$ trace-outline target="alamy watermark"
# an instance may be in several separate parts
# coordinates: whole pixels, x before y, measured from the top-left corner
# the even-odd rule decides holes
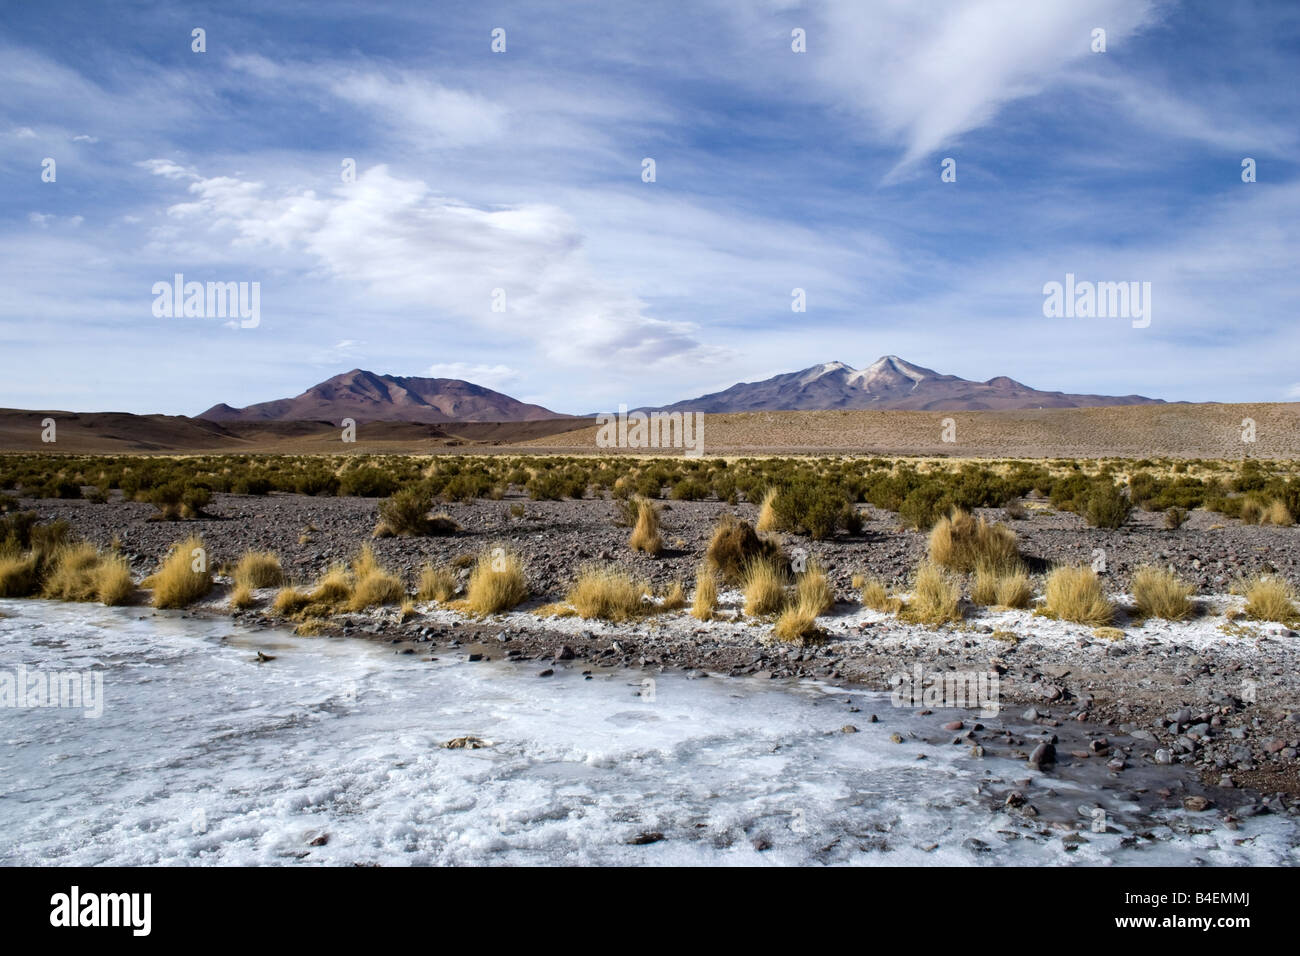
[[[260,281],[222,282],[186,282],[182,273],[176,273],[172,282],[159,281],[153,284],[151,291],[155,298],[151,309],[155,318],[238,318],[240,328],[256,328],[260,323]]]
[[[1066,273],[1065,282],[1049,281],[1041,289],[1044,296],[1043,315],[1048,318],[1119,318],[1132,319],[1132,328],[1146,328],[1152,323],[1151,282],[1105,282],[1077,281],[1074,273]]]
[[[596,439],[597,448],[682,448],[687,457],[700,457],[703,453],[703,412],[628,412],[626,404],[620,404],[618,413],[602,413],[597,416],[598,429]]]
[[[999,714],[999,675],[995,672],[971,671],[927,672],[918,662],[910,674],[905,672],[894,674],[890,681],[892,688],[891,701],[894,707],[913,707],[967,709],[979,709],[981,717],[992,718]]]
[[[49,707],[82,709],[84,718],[100,718],[103,713],[103,675],[101,671],[55,671],[31,670],[21,664],[15,671],[0,670],[0,708],[42,708]]]

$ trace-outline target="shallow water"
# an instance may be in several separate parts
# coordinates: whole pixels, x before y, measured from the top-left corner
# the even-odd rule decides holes
[[[104,714],[90,719],[74,708],[0,708],[0,864],[474,864],[541,863],[761,864],[1297,863],[1297,826],[1288,818],[1262,816],[1229,830],[1210,813],[1136,818],[1129,798],[1095,781],[1043,777],[1008,759],[971,757],[966,747],[914,739],[891,744],[890,733],[933,735],[940,719],[891,708],[888,696],[802,683],[655,675],[652,694],[640,672],[582,678],[579,667],[539,679],[541,664],[465,663],[448,654],[434,664],[378,643],[339,638],[308,638],[140,609],[0,600],[0,672],[94,670],[103,674]],[[1083,841],[996,809],[1012,781],[1028,778],[1030,799],[1050,785],[1065,803],[1105,807],[1110,833],[1091,833],[1088,818],[1077,821]],[[468,734],[490,742],[481,749],[444,749],[443,742]],[[628,841],[653,831],[664,839],[641,846]],[[258,649],[277,659],[258,664]]]

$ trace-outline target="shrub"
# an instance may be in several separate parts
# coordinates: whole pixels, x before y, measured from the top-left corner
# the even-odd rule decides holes
[[[959,622],[963,617],[960,604],[961,590],[958,582],[949,571],[930,560],[923,560],[917,568],[910,599],[901,611],[902,616],[913,622],[934,625]]]
[[[346,496],[380,498],[390,496],[397,490],[398,484],[397,480],[387,472],[379,468],[371,466],[360,466],[346,470],[339,480],[339,494]]]
[[[1285,580],[1272,576],[1257,576],[1246,583],[1244,591],[1246,599],[1244,613],[1250,620],[1279,622],[1286,624],[1294,624],[1300,616],[1300,612],[1296,608],[1294,591]]]
[[[642,499],[638,504],[637,522],[629,539],[629,546],[635,551],[644,552],[655,557],[663,550],[663,542],[659,532],[659,512],[651,501]]]
[[[467,609],[478,614],[498,613],[514,607],[527,597],[528,589],[521,559],[515,553],[499,548],[480,556],[470,576],[465,603]]]
[[[1132,509],[1131,501],[1118,486],[1108,480],[1096,483],[1088,495],[1085,507],[1084,516],[1088,526],[1114,530],[1122,527],[1127,521]]]
[[[284,583],[284,576],[279,558],[272,552],[258,552],[249,550],[240,558],[232,574],[232,579],[237,588],[242,587],[249,591],[265,588],[278,587]]]
[[[746,565],[757,560],[773,562],[781,560],[780,548],[773,542],[760,538],[753,526],[727,512],[721,516],[706,550],[706,563],[708,567],[720,573],[727,584],[736,585],[741,583]]]
[[[155,573],[145,583],[153,588],[153,605],[158,608],[177,608],[186,607],[206,595],[212,587],[212,578],[202,540],[197,536],[192,536],[174,545]]]
[[[379,506],[380,521],[373,535],[380,538],[396,536],[440,536],[456,534],[462,529],[449,515],[443,514],[428,516],[433,504],[433,495],[426,489],[414,486],[402,489],[382,501]]]
[[[718,591],[716,578],[713,571],[706,566],[701,566],[697,572],[695,592],[690,614],[698,619],[707,621],[711,619],[717,606]]]
[[[1057,619],[1096,626],[1110,625],[1114,617],[1114,608],[1103,592],[1096,572],[1085,566],[1066,566],[1055,568],[1047,578],[1044,593],[1043,613]]]
[[[805,534],[817,541],[831,536],[840,528],[848,526],[851,521],[860,522],[852,503],[836,488],[808,481],[798,481],[779,490],[770,501],[773,529]],[[760,510],[760,524],[764,516]],[[766,496],[763,503],[768,503]]]
[[[417,596],[419,601],[433,601],[444,603],[454,598],[459,589],[457,576],[453,570],[446,566],[435,567],[429,563],[422,568]]]
[[[1182,527],[1188,517],[1188,511],[1184,508],[1176,506],[1171,506],[1165,512],[1165,516],[1164,523],[1167,530],[1176,530]]]
[[[1170,570],[1144,566],[1134,572],[1131,582],[1131,589],[1138,612],[1144,617],[1154,617],[1176,621],[1185,620],[1193,614],[1194,607],[1189,598],[1194,590],[1192,586],[1181,581]]]
[[[783,570],[772,562],[760,558],[752,560],[745,565],[741,585],[745,600],[744,610],[747,615],[754,616],[773,614],[780,610],[785,604],[785,576]]]
[[[626,573],[611,567],[588,566],[581,571],[577,580],[566,595],[566,599],[583,619],[600,619],[614,621],[624,621],[644,614],[647,608],[643,599],[649,592],[648,585],[642,581],[635,581]]]
[[[1016,534],[1001,523],[989,524],[983,517],[975,518],[961,509],[955,509],[951,516],[942,518],[935,524],[929,539],[929,555],[931,560],[945,567],[962,572],[969,572],[982,565],[994,573],[1013,568],[1020,560]]]

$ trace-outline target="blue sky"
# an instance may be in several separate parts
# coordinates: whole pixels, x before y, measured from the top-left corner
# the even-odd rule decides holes
[[[221,400],[237,406],[287,396],[346,369],[465,378],[565,412],[663,403],[831,360],[862,367],[885,353],[973,380],[1007,374],[1035,387],[1199,401],[1300,400],[1300,188],[1298,100],[1300,5],[1146,0],[811,0],[807,2],[580,3],[70,3],[8,4],[0,34],[0,276],[0,406],[194,414]],[[193,281],[260,282],[261,324],[239,329],[219,318],[155,318],[153,285],[178,273]],[[1043,317],[1043,285],[1069,273],[1082,280],[1151,282],[1152,321]],[[1257,183],[1241,182],[1242,158],[1257,160]],[[940,162],[956,159],[957,182],[942,183]],[[806,289],[807,312],[791,312],[793,288]],[[206,53],[191,51],[193,28],[206,30]],[[491,52],[492,29],[505,29],[506,52]],[[791,51],[793,29],[805,30],[807,53]],[[655,159],[656,182],[642,182],[643,158]],[[1106,29],[1106,52],[1090,50],[1096,27]],[[56,181],[41,181],[44,158],[56,160]],[[341,179],[343,159],[356,159],[356,181]],[[492,289],[505,290],[505,312],[492,312]]]

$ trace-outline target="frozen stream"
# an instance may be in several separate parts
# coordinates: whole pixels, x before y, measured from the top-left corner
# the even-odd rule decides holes
[[[103,674],[104,714],[94,719],[73,708],[0,707],[0,864],[138,864],[771,864],[830,863],[954,864],[1037,863],[1247,864],[1300,862],[1296,821],[1266,814],[1228,830],[1212,812],[1135,820],[1125,791],[1031,773],[1021,760],[977,758],[946,740],[891,742],[890,734],[935,736],[940,718],[892,708],[887,696],[806,684],[661,674],[644,695],[641,673],[600,674],[586,681],[577,667],[539,678],[543,664],[467,663],[443,647],[434,663],[372,641],[305,637],[152,611],[30,601],[0,601],[0,673],[90,671]],[[1110,831],[1096,834],[1080,815],[1077,834],[1002,811],[999,794],[1030,776],[1029,798],[1051,785],[1066,803],[1107,808]],[[489,742],[480,749],[445,749],[443,743],[468,734]],[[276,660],[258,663],[259,649]]]

